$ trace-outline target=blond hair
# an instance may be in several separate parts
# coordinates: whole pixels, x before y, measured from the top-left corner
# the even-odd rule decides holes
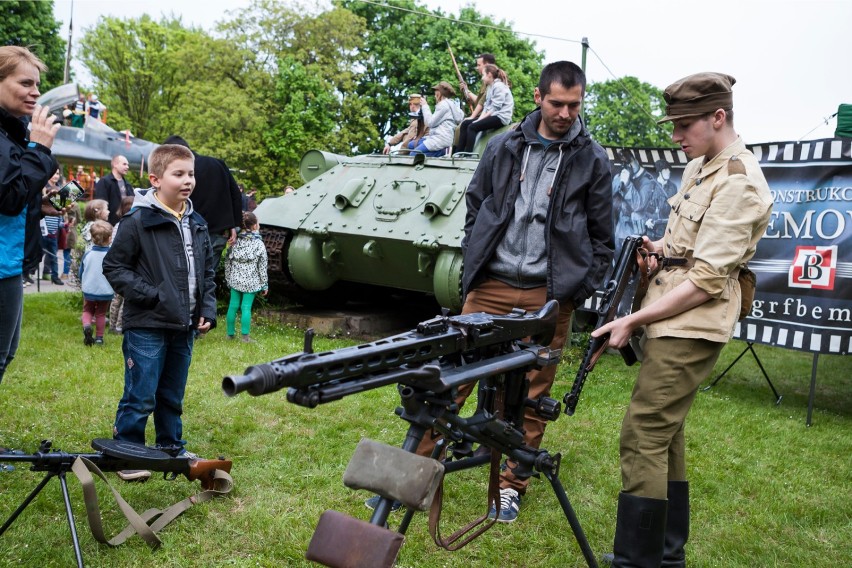
[[[96,221],[100,219],[99,213],[108,208],[108,202],[102,199],[94,199],[87,203],[84,209],[84,219],[88,222]]]
[[[2,46],[0,49],[0,81],[4,80],[13,73],[14,73],[20,64],[24,63],[28,63],[34,66],[41,72],[47,71],[47,66],[33,53],[28,48],[19,46]]]
[[[177,160],[190,160],[194,162],[194,156],[191,151],[187,147],[175,144],[162,144],[152,151],[149,157],[149,166],[148,170],[150,174],[160,178],[164,175],[166,168],[173,162]]]
[[[96,220],[91,224],[90,231],[92,241],[95,245],[102,246],[108,246],[112,236],[113,228],[111,224],[103,220]]]

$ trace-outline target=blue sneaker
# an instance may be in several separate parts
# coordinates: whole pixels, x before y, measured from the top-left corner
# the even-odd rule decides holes
[[[515,489],[510,488],[500,489],[500,511],[498,516],[494,507],[492,507],[489,512],[488,518],[492,519],[497,515],[497,521],[507,523],[513,522],[517,519],[519,512],[521,498],[519,494]]]
[[[375,495],[365,501],[365,505],[368,509],[375,510],[381,498],[379,495]],[[400,501],[394,500],[391,507],[391,512],[395,512],[402,508],[402,504]]]

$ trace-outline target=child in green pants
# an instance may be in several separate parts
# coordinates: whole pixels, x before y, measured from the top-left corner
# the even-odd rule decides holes
[[[250,337],[251,309],[255,296],[259,293],[266,297],[268,286],[266,249],[259,232],[259,226],[256,216],[250,212],[244,212],[240,231],[236,241],[230,248],[226,256],[225,267],[226,281],[231,290],[231,296],[226,318],[228,339],[236,338],[236,316],[238,309],[241,313],[241,327],[242,341],[248,343],[255,342]]]

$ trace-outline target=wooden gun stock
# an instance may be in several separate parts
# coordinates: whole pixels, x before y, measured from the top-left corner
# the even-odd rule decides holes
[[[232,465],[232,460],[219,459],[195,459],[189,460],[189,467],[185,475],[191,481],[199,479],[203,489],[213,489],[215,485],[215,474],[218,469],[226,473],[230,473]]]

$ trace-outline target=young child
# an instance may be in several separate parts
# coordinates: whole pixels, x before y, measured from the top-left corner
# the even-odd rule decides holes
[[[125,364],[125,386],[123,395],[118,404],[113,433],[114,439],[144,444],[147,418],[153,413],[157,447],[177,448],[180,455],[194,455],[186,452],[181,416],[184,395],[196,331],[203,334],[216,326],[216,307],[213,257],[207,225],[201,216],[194,212],[189,198],[195,186],[193,153],[183,146],[164,144],[155,149],[149,157],[149,179],[153,189],[138,193],[133,209],[122,218],[120,229],[104,261],[104,273],[114,290],[124,297],[123,333],[123,352]],[[146,480],[151,472],[132,470],[118,473],[124,481]]]
[[[258,231],[259,225],[256,216],[249,212],[244,212],[240,232],[235,243],[231,247],[226,255],[225,268],[226,282],[231,289],[230,302],[226,318],[228,339],[234,339],[236,315],[239,308],[241,315],[241,333],[243,342],[255,342],[250,337],[251,309],[255,296],[259,293],[264,296],[267,294],[268,281],[267,272],[267,256],[264,244]]]
[[[81,262],[79,277],[84,300],[82,319],[84,338],[84,344],[88,346],[105,344],[103,339],[106,320],[106,313],[114,294],[113,290],[103,273],[103,261],[112,239],[112,226],[104,220],[95,220],[90,227],[90,234],[93,244],[92,249],[84,254]],[[94,319],[95,325],[95,333],[93,338],[92,323]]]
[[[116,294],[110,304],[109,311],[109,325],[110,333],[117,334],[122,334],[121,324],[124,298],[120,294]],[[122,198],[119,214],[119,219],[114,226],[112,236],[114,241],[119,226],[121,222],[121,218],[129,212],[132,208],[134,200],[134,196],[126,196]]]
[[[109,213],[107,201],[100,199],[95,199],[88,202],[84,209],[84,219],[86,222],[81,231],[81,236],[85,245],[84,253],[90,251],[93,245],[90,230],[93,222],[97,220],[107,221]]]

